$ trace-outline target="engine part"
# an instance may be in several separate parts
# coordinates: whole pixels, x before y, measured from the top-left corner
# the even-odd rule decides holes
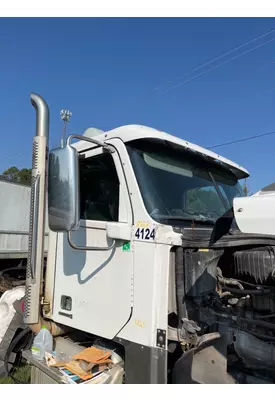
[[[204,343],[196,349],[192,349],[184,353],[175,365],[172,374],[172,384],[232,384],[236,383],[235,379],[227,373],[227,339],[225,335],[221,337],[215,338]]]
[[[198,343],[199,339],[197,333],[201,331],[201,329],[195,322],[184,318],[182,321],[182,327],[180,333],[180,338],[184,340],[186,343],[195,345]]]
[[[239,356],[243,361],[248,368],[261,370],[266,369],[274,370],[275,364],[275,346],[269,343],[263,341],[248,333],[240,331],[236,333],[236,339],[235,337],[234,347],[236,351]]]
[[[251,295],[258,296],[269,294],[271,293],[271,290],[269,289],[265,289],[259,288],[258,290],[256,289],[250,289],[246,290],[246,289],[241,290],[241,289],[232,288],[225,286],[224,285],[223,289],[237,295],[238,294],[243,296],[247,295]]]
[[[266,383],[275,382],[275,287],[275,252],[275,246],[233,251],[210,249],[206,250],[182,249],[176,254],[177,297],[178,303],[178,321],[182,322],[173,333],[173,340],[181,342],[183,353],[175,364],[172,373],[172,383]],[[211,340],[211,335],[216,333],[221,336]]]
[[[236,380],[239,384],[269,384],[273,383],[273,382],[265,378],[261,378],[253,376],[254,375],[247,374],[243,372],[233,370],[231,373],[232,375]]]
[[[252,308],[256,311],[266,312],[270,313],[274,313],[275,311],[275,304],[274,295],[270,295],[256,296],[252,295],[254,296],[251,296],[251,302]]]
[[[223,250],[213,250],[207,249],[205,250],[200,250],[196,251],[192,250],[186,250],[184,253],[185,286],[185,292],[187,297],[196,297],[204,295],[208,293],[214,292],[216,288],[217,265],[220,258],[223,253]]]
[[[223,277],[223,275],[221,270],[218,266],[217,268],[217,278],[219,282],[225,285],[227,285],[238,286],[240,290],[243,290],[244,288],[241,284],[241,283],[236,280],[231,278],[227,278]]]
[[[237,275],[249,275],[254,278],[256,282],[264,283],[270,278],[275,278],[275,246],[268,246],[266,247],[262,247],[246,250],[238,251],[233,255],[234,265],[235,271]]]
[[[176,248],[175,257],[176,286],[177,306],[177,310],[178,320],[180,321],[184,318],[195,320],[194,312],[196,314],[196,306],[194,307],[193,301],[195,300],[197,307],[202,299],[203,301],[205,296],[211,296],[215,291],[217,282],[216,278],[217,272],[216,268],[219,260],[224,250],[212,250],[208,249],[194,250],[189,249],[185,250],[182,247]]]

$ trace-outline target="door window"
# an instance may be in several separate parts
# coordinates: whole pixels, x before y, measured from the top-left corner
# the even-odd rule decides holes
[[[96,156],[84,159],[80,159],[80,218],[86,220],[111,221],[117,222],[119,215],[119,181],[112,155],[108,153],[104,153]]]

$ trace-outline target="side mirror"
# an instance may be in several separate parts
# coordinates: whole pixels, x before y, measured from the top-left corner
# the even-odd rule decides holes
[[[72,230],[77,230],[79,226],[80,216],[79,187],[79,166],[78,153],[76,149],[68,144],[63,148],[54,149],[50,152],[49,159],[48,184],[48,200],[49,228],[55,232],[68,232]]]

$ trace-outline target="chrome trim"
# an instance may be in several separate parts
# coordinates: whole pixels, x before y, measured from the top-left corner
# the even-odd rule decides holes
[[[37,241],[37,235],[39,208],[39,203],[38,199],[40,186],[40,176],[38,173],[35,180],[34,191],[34,205],[33,220],[32,233],[31,231],[32,239],[31,260],[31,276],[34,281],[35,281],[35,273],[36,269],[37,253],[36,251],[37,247],[36,245]]]
[[[43,273],[45,252],[44,249],[46,189],[47,172],[49,125],[49,109],[47,104],[43,98],[35,93],[31,93],[30,97],[31,103],[36,112],[36,132],[33,139],[32,172],[31,200],[30,209],[29,239],[26,275],[25,305],[24,316],[24,323],[31,326],[39,322],[41,305],[41,298],[43,290]]]
[[[97,145],[103,147],[103,148],[111,153],[114,153],[115,151],[112,147],[105,143],[92,138],[89,138],[84,136],[78,135],[73,135],[75,134],[71,135],[67,138],[67,145],[69,146],[72,139],[77,139],[82,141],[86,141]]]
[[[48,137],[49,135],[49,109],[47,104],[44,99],[40,96],[34,93],[31,93],[30,97],[31,99],[31,103],[35,109],[37,114],[36,121],[36,136]]]
[[[88,247],[83,246],[79,246],[74,244],[72,238],[72,231],[68,231],[70,232],[67,232],[67,237],[69,245],[74,249],[77,250],[91,251],[98,250],[112,250],[115,245],[115,240],[113,240],[113,242],[111,246],[107,247],[92,247],[86,246]]]

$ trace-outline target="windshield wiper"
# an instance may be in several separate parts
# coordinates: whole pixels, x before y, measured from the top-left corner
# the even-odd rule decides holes
[[[211,225],[215,225],[215,221],[211,219],[190,218],[187,217],[177,216],[154,215],[154,217],[155,219],[177,221],[182,221],[193,222],[201,224]]]

